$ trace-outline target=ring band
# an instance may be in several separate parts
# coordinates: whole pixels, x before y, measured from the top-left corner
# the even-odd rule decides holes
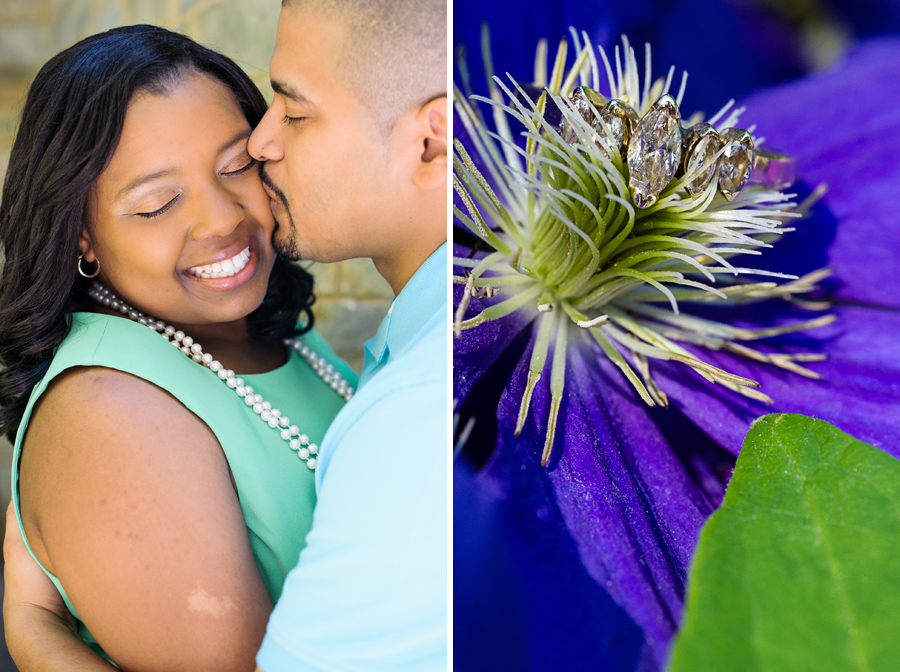
[[[749,181],[780,190],[792,186],[796,181],[797,166],[795,159],[778,153],[768,148],[761,147],[753,150],[754,157],[753,166],[750,174]]]

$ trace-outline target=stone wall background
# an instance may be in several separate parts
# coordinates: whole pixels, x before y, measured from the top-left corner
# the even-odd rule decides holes
[[[185,33],[203,44],[226,54],[240,64],[271,101],[272,94],[268,81],[268,61],[272,50],[280,2],[275,0],[0,0],[0,179],[4,178],[20,110],[24,102],[29,82],[49,58],[84,37],[121,25],[151,23]],[[336,264],[309,264],[308,268],[315,275],[318,300],[315,306],[316,326],[338,353],[358,371],[363,363],[362,342],[374,334],[393,296],[390,288],[369,260],[352,260]],[[0,437],[0,503],[4,510],[9,500],[11,445]]]

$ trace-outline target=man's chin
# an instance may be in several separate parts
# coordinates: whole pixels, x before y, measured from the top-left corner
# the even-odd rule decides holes
[[[272,244],[275,251],[278,255],[291,261],[300,261],[302,257],[300,250],[295,240],[290,234],[290,229],[277,224],[273,234]]]

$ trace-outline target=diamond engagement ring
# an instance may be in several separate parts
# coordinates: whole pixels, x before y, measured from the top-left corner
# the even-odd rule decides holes
[[[794,159],[765,148],[754,146],[754,139],[749,131],[737,128],[716,129],[711,123],[700,122],[688,127],[683,125],[676,101],[669,95],[662,95],[640,119],[627,100],[613,99],[608,101],[601,93],[581,85],[569,97],[568,102],[591,129],[590,139],[603,154],[611,160],[617,156],[627,162],[630,189],[634,203],[640,208],[651,207],[665,188],[676,178],[688,178],[683,187],[690,197],[703,194],[716,176],[718,191],[729,201],[734,200],[749,182],[778,189],[789,187],[796,180],[796,165]],[[560,124],[560,136],[569,145],[584,141],[583,130],[575,129],[563,114]]]

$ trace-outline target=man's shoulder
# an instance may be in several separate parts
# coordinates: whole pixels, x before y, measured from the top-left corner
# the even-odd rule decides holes
[[[446,386],[448,371],[448,322],[445,310],[439,310],[430,315],[404,344],[402,349],[392,350],[386,363],[363,384],[345,410],[354,410],[359,413],[372,404],[386,403],[388,398],[408,390],[432,384]]]
[[[447,376],[448,325],[445,313],[435,313],[421,328],[403,351],[392,355],[383,368],[366,385],[376,385],[384,392],[416,380],[428,380],[436,378],[446,382]]]
[[[364,385],[337,417],[333,426],[370,419],[376,416],[403,416],[408,414],[403,409],[408,404],[414,402],[416,406],[432,407],[434,413],[446,414],[447,362],[446,319],[435,319],[423,327],[416,339],[403,353],[393,358]]]
[[[317,473],[317,482],[323,477],[334,453],[341,453],[346,459],[351,459],[350,453],[366,452],[378,441],[388,441],[393,452],[401,452],[425,444],[441,445],[441,455],[446,438],[447,402],[447,323],[445,316],[436,316],[419,331],[414,343],[398,356],[394,357],[361,388],[335,419],[324,440]]]

